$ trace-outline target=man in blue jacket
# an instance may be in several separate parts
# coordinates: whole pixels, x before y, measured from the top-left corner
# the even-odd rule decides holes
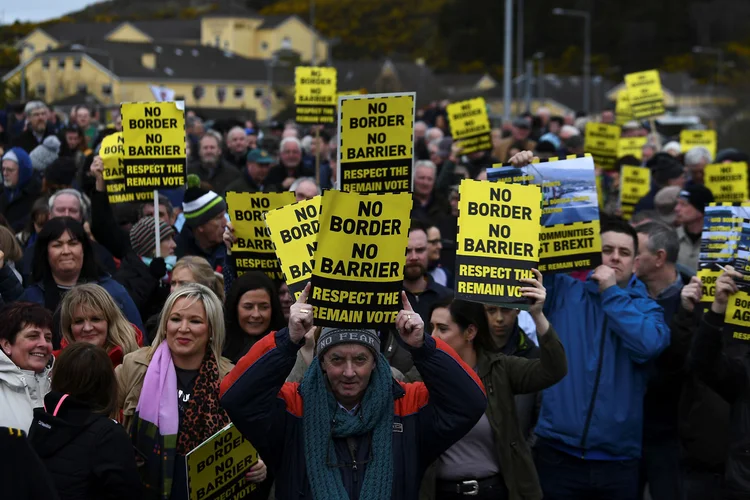
[[[544,391],[540,415],[537,426],[536,464],[546,500],[635,500],[638,496],[639,459],[642,445],[643,401],[652,361],[669,345],[669,330],[665,323],[662,308],[648,296],[646,288],[633,274],[639,239],[634,230],[623,221],[602,222],[601,232],[603,264],[595,269],[584,282],[562,274],[548,276],[545,280],[548,296],[544,312],[557,328],[569,358],[569,373],[561,382]]]

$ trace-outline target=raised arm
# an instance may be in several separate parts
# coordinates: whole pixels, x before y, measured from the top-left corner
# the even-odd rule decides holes
[[[95,238],[116,258],[121,259],[131,250],[129,235],[124,232],[117,223],[112,209],[110,205],[103,175],[103,163],[100,156],[96,156],[90,169],[96,180],[96,189],[91,196],[91,231]]]

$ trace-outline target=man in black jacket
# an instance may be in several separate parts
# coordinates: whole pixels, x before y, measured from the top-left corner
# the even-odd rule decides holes
[[[54,130],[46,124],[49,111],[46,105],[40,101],[31,101],[26,104],[24,110],[27,120],[27,125],[24,131],[14,142],[13,146],[23,148],[28,154],[40,144],[47,136],[54,135]]]
[[[227,186],[224,192],[232,191],[237,192],[270,192],[277,191],[277,185],[269,184],[269,172],[274,161],[270,154],[264,150],[258,149],[254,149],[248,153],[245,167],[234,181]]]
[[[303,385],[285,382],[313,321],[312,308],[305,302],[311,289],[308,285],[290,311],[289,326],[258,341],[221,384],[221,402],[235,426],[252,442],[277,478],[276,498],[359,498],[364,490],[375,497],[401,500],[417,498],[421,479],[428,465],[473,427],[485,411],[487,402],[482,385],[473,369],[466,365],[446,343],[424,334],[424,324],[402,294],[403,308],[395,319],[400,341],[410,352],[425,383],[405,384],[394,382],[386,359],[380,353],[380,342],[374,330],[324,328],[317,342],[318,354],[308,369]]]
[[[199,141],[199,149],[198,153],[199,159],[189,162],[188,167],[188,174],[194,174],[198,176],[200,180],[209,184],[217,193],[223,193],[228,185],[240,177],[239,171],[232,165],[222,158],[220,139],[207,132]]]

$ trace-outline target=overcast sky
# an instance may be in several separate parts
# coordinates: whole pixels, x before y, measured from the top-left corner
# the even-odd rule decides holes
[[[0,24],[12,24],[15,20],[19,19],[23,21],[42,21],[58,17],[69,12],[77,11],[89,5],[97,2],[92,0],[0,0]]]

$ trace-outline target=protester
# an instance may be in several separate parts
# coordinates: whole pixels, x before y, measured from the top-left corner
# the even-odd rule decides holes
[[[23,149],[27,153],[29,153],[42,142],[45,138],[54,134],[54,130],[48,126],[47,121],[49,111],[46,105],[40,101],[32,100],[26,104],[24,110],[27,120],[27,125],[24,131],[15,140],[13,146]]]
[[[188,188],[185,193],[183,204],[183,212],[186,222],[180,233],[180,240],[175,253],[178,258],[187,255],[195,255],[205,258],[214,269],[220,269],[224,264],[226,256],[226,249],[223,239],[224,230],[227,226],[226,214],[227,206],[223,198],[215,192],[201,188],[198,177],[190,175],[188,179]]]
[[[672,227],[674,227],[676,216],[675,209],[679,199],[682,188],[678,186],[667,186],[658,191],[654,199],[654,206],[658,215],[658,219],[663,222]]]
[[[169,283],[169,276],[176,263],[174,233],[173,227],[159,220],[160,256],[156,258],[155,233],[155,221],[153,216],[141,218],[130,230],[130,246],[133,250],[127,253],[121,262],[120,267],[114,277],[128,292],[139,311],[141,318],[149,318],[160,311],[170,292]]]
[[[531,127],[529,121],[524,118],[517,118],[512,123],[511,136],[501,140],[497,147],[493,151],[493,156],[504,163],[508,161],[511,156],[508,151],[514,143],[523,143],[523,150],[533,150],[537,143],[529,138]]]
[[[442,266],[440,264],[442,245],[441,233],[439,228],[434,224],[427,227],[426,231],[428,247],[428,270],[431,277],[440,285],[452,288],[453,281],[453,277],[451,272]]]
[[[7,219],[15,231],[21,231],[29,219],[31,209],[35,201],[40,196],[41,186],[38,177],[34,176],[31,160],[27,153],[21,148],[16,147],[11,149],[2,156],[2,172],[3,184],[0,193],[0,211]]]
[[[97,266],[91,243],[81,224],[71,217],[57,217],[47,222],[39,235],[34,254],[35,266],[32,277],[33,284],[26,288],[20,300],[41,304],[51,311],[56,311],[64,294],[79,283],[96,283],[102,286],[112,297],[129,321],[142,331],[143,327],[138,310],[125,289]],[[55,324],[53,342],[56,349],[60,348],[60,338],[59,325]]]
[[[228,185],[225,192],[231,191],[238,192],[271,192],[278,191],[278,185],[269,182],[269,173],[274,160],[267,151],[259,149],[254,149],[248,152],[245,166],[232,182]]]
[[[0,427],[0,450],[4,450],[0,457],[0,482],[2,486],[4,495],[15,500],[59,500],[52,478],[45,469],[44,465],[29,443],[25,432],[19,429],[4,427]],[[35,471],[31,475],[29,471]]]
[[[60,148],[59,157],[72,159],[78,171],[82,170],[86,157],[90,152],[87,146],[85,137],[80,127],[75,124],[69,124],[62,132],[62,139]]]
[[[168,225],[173,226],[176,218],[175,209],[168,197],[160,193],[158,195],[159,215],[159,219]],[[141,205],[140,218],[148,217],[154,219],[154,206],[153,202],[146,202]]]
[[[709,189],[702,185],[694,184],[682,190],[675,209],[676,218],[674,223],[677,227],[677,235],[680,243],[678,263],[692,271],[697,269],[700,250],[705,207],[715,199]]]
[[[287,324],[289,319],[291,305],[294,303],[294,298],[286,283],[282,281],[281,282],[277,282],[277,286],[279,298],[284,319],[284,324]]]
[[[690,356],[692,367],[701,379],[731,405],[731,419],[729,425],[729,447],[721,499],[733,500],[746,499],[750,493],[750,478],[747,474],[747,439],[750,422],[747,410],[750,393],[750,379],[748,375],[748,356],[734,357],[726,354],[722,331],[725,323],[725,315],[729,302],[739,289],[736,280],[741,280],[743,276],[728,265],[716,282],[715,295],[710,308],[705,314],[699,326]]]
[[[49,218],[49,207],[46,199],[40,198],[35,201],[31,207],[29,219],[25,226],[16,236],[23,249],[25,250],[33,246],[38,234]]]
[[[688,179],[687,186],[694,184],[704,184],[705,171],[705,167],[712,162],[712,156],[710,152],[705,146],[692,147],[685,155],[684,160],[688,175]]]
[[[76,124],[81,128],[86,139],[87,148],[93,148],[95,145],[95,139],[98,133],[98,128],[96,124],[92,122],[91,111],[87,106],[79,106],[76,111],[75,118],[76,116]]]
[[[485,499],[502,499],[517,498],[542,499],[542,494],[531,453],[517,415],[514,395],[540,391],[556,383],[564,377],[567,371],[565,352],[554,330],[542,312],[546,294],[541,282],[541,274],[537,271],[534,279],[522,279],[521,293],[531,301],[531,312],[540,333],[542,359],[530,360],[501,354],[490,333],[483,306],[477,303],[447,299],[434,307],[431,316],[433,335],[449,344],[468,366],[473,366],[488,391],[488,406],[486,412],[472,430],[450,448],[438,459],[436,493],[433,498],[449,500],[461,498],[468,494]]]
[[[259,271],[249,271],[234,280],[227,296],[225,313],[226,339],[223,355],[235,364],[263,337],[271,332],[277,331],[284,327],[285,323],[283,312],[276,286],[266,275]]]
[[[178,287],[193,283],[197,283],[207,287],[216,294],[222,303],[224,302],[225,292],[223,281],[220,274],[215,272],[208,262],[204,258],[196,256],[185,256],[178,260],[173,269],[170,285],[170,290],[172,294]]]
[[[224,161],[236,168],[238,172],[245,168],[247,156],[249,151],[248,136],[242,127],[236,126],[229,130],[226,135],[226,148],[223,155]]]
[[[318,195],[322,194],[320,189],[313,178],[303,177],[294,181],[290,187],[289,190],[295,193],[295,197],[296,201],[302,201],[311,199]]]
[[[684,169],[681,163],[672,156],[666,153],[658,153],[646,163],[646,166],[651,169],[652,177],[652,187],[648,194],[641,199],[636,205],[634,209],[634,214],[642,210],[654,209],[654,200],[656,193],[664,187],[669,186],[676,186],[683,187],[686,181]]]
[[[381,342],[373,330],[324,328],[317,343],[317,353],[301,384],[284,382],[295,363],[304,336],[313,326],[312,310],[305,302],[311,289],[309,284],[291,309],[289,326],[260,340],[222,383],[222,403],[235,425],[267,461],[275,476],[284,479],[276,483],[276,498],[416,498],[424,469],[476,424],[486,408],[486,398],[479,378],[443,341],[424,335],[424,322],[412,309],[403,293],[403,307],[396,319],[400,340],[411,353],[424,383],[405,384],[394,382],[386,359],[379,354]]]
[[[35,409],[29,440],[53,479],[61,500],[85,500],[142,498],[142,488],[132,445],[126,431],[112,417],[116,409],[118,388],[110,359],[100,347],[86,343],[79,343],[66,348],[56,361],[50,391],[44,398],[44,408]]]
[[[420,317],[429,319],[431,306],[443,298],[452,295],[452,291],[436,282],[428,272],[428,247],[426,229],[420,221],[411,221],[404,273],[403,286],[411,306]]]
[[[148,495],[179,500],[188,498],[185,455],[229,423],[227,415],[219,405],[219,383],[229,372],[233,365],[220,355],[224,340],[224,324],[221,302],[211,290],[199,284],[190,284],[178,288],[168,299],[163,308],[157,334],[152,344],[126,356],[122,365],[115,370],[119,387],[118,400],[122,424],[130,432],[135,449],[146,460],[141,474]],[[265,465],[260,461],[252,472],[262,472],[260,480],[265,479]]]
[[[4,226],[0,226],[0,294],[3,301],[10,302],[17,299],[22,293],[22,277],[16,268],[16,264],[21,260],[23,253],[20,245],[10,229]]]
[[[27,433],[33,418],[33,409],[43,406],[43,399],[50,389],[50,371],[53,363],[52,350],[52,313],[37,304],[21,302],[15,302],[0,309],[0,392],[0,426],[20,429]]]
[[[411,213],[412,218],[431,223],[435,223],[445,215],[449,213],[450,208],[448,202],[440,194],[436,192],[436,184],[437,170],[435,165],[430,160],[423,160],[415,162],[414,173],[413,207]]]
[[[228,185],[238,178],[240,174],[239,170],[231,164],[222,158],[221,145],[221,140],[208,132],[199,141],[198,159],[191,162],[188,166],[188,174],[193,174],[198,176],[200,180],[210,185],[211,189],[220,193],[224,193]]]
[[[122,362],[124,356],[135,351],[144,344],[142,332],[128,321],[104,288],[95,284],[83,284],[73,287],[64,297],[60,306],[61,329],[62,335],[61,347],[64,351],[68,345],[79,342],[89,343],[105,349],[113,367],[119,366]]]
[[[280,144],[280,164],[272,168],[268,175],[267,181],[269,185],[279,186],[285,190],[289,188],[296,178],[307,176],[315,176],[315,171],[305,170],[303,164],[303,155],[301,143],[296,137],[285,137]]]

